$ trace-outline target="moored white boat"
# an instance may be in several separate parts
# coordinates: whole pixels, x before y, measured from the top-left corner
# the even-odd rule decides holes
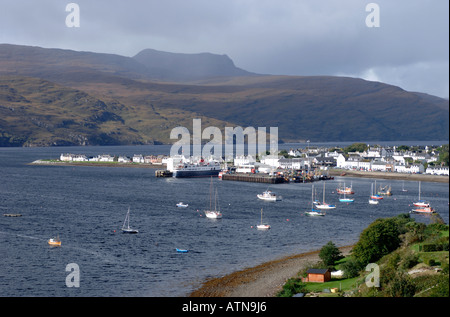
[[[321,209],[327,210],[331,209],[335,209],[336,207],[336,206],[331,204],[325,203],[325,181],[323,184],[323,199],[322,203],[318,202],[319,201],[314,202],[316,206],[316,208]]]
[[[266,224],[263,223],[263,210],[261,207],[261,224],[257,225],[257,229],[262,230],[266,230],[270,229],[270,225]]]
[[[130,224],[130,208],[128,208],[128,212],[127,213],[122,227],[122,231],[123,233],[134,234],[138,233],[138,230],[134,229],[131,228],[129,222]]]
[[[304,213],[308,216],[323,216],[327,215],[323,212],[312,210],[313,211],[308,211]]]
[[[205,211],[205,214],[207,218],[214,219],[218,219],[222,218],[222,213],[218,211]]]
[[[183,208],[187,208],[188,206],[188,204],[184,204],[183,202],[180,202],[175,205],[178,207]]]
[[[310,216],[325,216],[325,213],[323,212],[318,211],[314,209],[314,185],[312,185],[312,189],[311,204],[311,211],[307,211],[306,210],[305,215]]]
[[[424,208],[430,207],[430,203],[427,201],[421,199],[421,183],[419,180],[419,189],[418,200],[413,203],[414,206]]]
[[[379,199],[383,199],[383,197],[376,195],[373,194],[373,184],[371,184],[371,195],[369,199],[369,204],[373,204],[374,205],[379,204]]]
[[[212,208],[212,195],[213,187],[212,178],[211,176],[210,193],[210,209],[205,211],[205,215],[207,218],[214,219],[221,219],[222,217],[222,213],[217,209],[219,209],[217,205],[217,191],[216,189],[215,196],[215,200],[214,211]]]
[[[257,194],[257,197],[262,200],[271,201],[281,201],[282,199],[282,197],[273,192],[269,190],[267,190],[262,193],[263,194]]]

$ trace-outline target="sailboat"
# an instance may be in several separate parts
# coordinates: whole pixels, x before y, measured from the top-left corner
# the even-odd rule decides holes
[[[270,229],[270,225],[266,224],[263,224],[263,210],[261,207],[261,224],[259,225],[257,225],[257,229],[261,230],[265,230]]]
[[[384,198],[382,196],[378,194],[374,194],[373,191],[373,187],[372,189],[370,199],[373,200],[380,200]],[[376,191],[376,181],[375,179],[375,183],[374,187]]]
[[[129,221],[130,223],[130,208],[128,208],[128,211],[125,218],[122,228],[122,232],[125,233],[133,234],[138,233],[138,230],[130,228]]]
[[[430,206],[429,202],[425,201],[426,200],[421,200],[421,181],[419,181],[419,192],[418,201],[414,202],[413,205],[417,207],[430,207]]]
[[[371,185],[371,195],[369,199],[369,204],[378,204],[379,202],[379,198],[374,198],[373,191],[373,182]],[[381,198],[382,200],[382,197]]]
[[[402,192],[408,192],[408,190],[404,188],[404,180],[402,183]]]
[[[339,198],[339,201],[342,202],[352,202],[355,200],[351,198],[347,198],[345,192],[343,198]]]
[[[213,187],[212,178],[211,176],[210,195],[210,206],[209,210],[206,210],[205,213],[206,217],[209,218],[214,219],[218,219],[222,218],[222,214],[221,212],[217,210],[217,190],[216,188],[215,197],[215,203],[214,210],[212,210],[212,191]]]
[[[316,208],[321,209],[335,209],[336,207],[337,206],[325,203],[325,181],[323,184],[323,199],[322,203],[321,203],[317,201],[315,202]]]
[[[318,211],[314,209],[314,185],[312,185],[312,192],[311,207],[312,205],[311,211],[307,211],[306,210],[305,215],[310,216],[325,216],[325,213]]]

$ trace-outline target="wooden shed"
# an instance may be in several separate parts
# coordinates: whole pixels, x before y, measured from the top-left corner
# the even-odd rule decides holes
[[[307,272],[307,278],[308,282],[317,282],[321,283],[329,281],[331,278],[331,273],[329,269],[309,269]]]

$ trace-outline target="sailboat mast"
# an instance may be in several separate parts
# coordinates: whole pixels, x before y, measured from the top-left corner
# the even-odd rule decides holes
[[[261,226],[263,223],[263,218],[262,220],[263,215],[262,217],[263,211],[262,207],[261,210]]]
[[[325,204],[325,181],[323,184],[323,204]]]
[[[421,198],[421,181],[419,181],[419,202]]]

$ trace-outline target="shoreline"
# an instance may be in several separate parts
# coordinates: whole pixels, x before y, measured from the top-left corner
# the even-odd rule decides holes
[[[430,182],[449,183],[449,177],[445,176],[425,174],[411,174],[391,172],[363,171],[358,171],[339,169],[330,169],[328,171],[330,176],[350,177],[373,178],[377,178],[390,180],[394,180],[417,181]],[[341,174],[345,173],[345,175]]]
[[[449,177],[446,176],[423,174],[408,174],[392,172],[380,172],[374,171],[370,172],[366,171],[358,171],[339,169],[329,169],[327,171],[330,176],[351,177],[372,178],[392,180],[418,181],[429,182],[449,183]],[[128,163],[106,162],[71,162],[55,161],[37,160],[27,164],[30,165],[53,166],[86,166],[109,167],[119,167],[142,168],[160,169],[165,168],[165,165],[145,163]],[[345,175],[341,174],[345,173]]]
[[[226,275],[222,277],[208,279],[197,289],[191,292],[188,296],[191,297],[274,297],[288,279],[297,276],[298,272],[310,264],[315,263],[320,260],[319,255],[320,250],[317,250],[289,256],[267,262],[261,264],[253,267],[243,269]],[[349,246],[345,246],[338,248],[344,256],[349,254],[354,245]]]
[[[27,164],[28,165],[54,166],[81,166],[110,167],[141,168],[145,168],[160,169],[165,167],[165,165],[154,164],[148,163],[129,163],[107,162],[77,162],[55,161],[37,160]]]

